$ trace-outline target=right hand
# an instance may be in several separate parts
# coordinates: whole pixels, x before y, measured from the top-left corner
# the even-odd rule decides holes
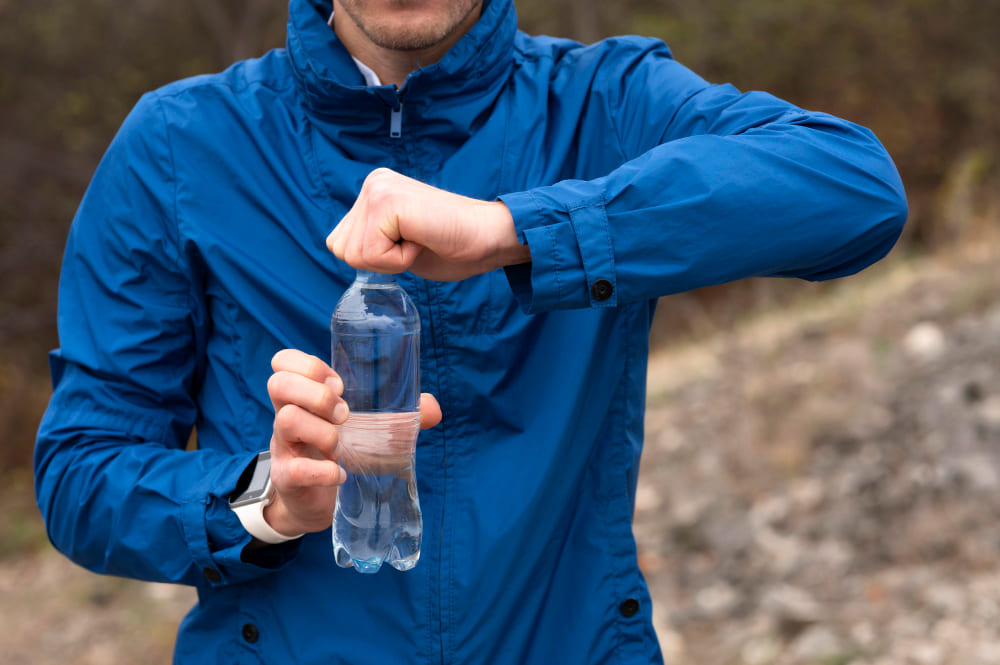
[[[338,436],[336,425],[344,423],[350,412],[342,397],[344,382],[330,366],[318,358],[293,349],[286,349],[276,353],[272,360],[273,374],[266,385],[275,411],[273,433],[270,444],[271,456],[271,481],[275,491],[275,498],[264,510],[264,520],[279,533],[290,535],[319,531],[331,526],[338,487],[346,480],[346,472],[336,461]],[[422,393],[420,402],[422,430],[438,425],[442,417],[440,406],[433,396]]]
[[[355,268],[387,273],[411,272],[421,277],[437,281],[456,281],[501,267],[530,262],[530,249],[519,242],[512,214],[502,201],[477,200],[440,189],[385,168],[378,168],[368,175],[353,206],[327,237],[327,247],[339,258]]]

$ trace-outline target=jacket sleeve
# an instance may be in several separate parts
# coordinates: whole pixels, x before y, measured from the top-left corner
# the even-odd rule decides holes
[[[255,564],[241,561],[241,553],[250,538],[228,506],[228,498],[262,442],[245,442],[246,453],[185,449],[198,413],[195,401],[205,323],[191,271],[177,243],[172,159],[164,121],[155,97],[143,97],[126,120],[98,168],[70,229],[60,280],[58,324],[61,348],[49,355],[54,391],[39,429],[35,452],[35,483],[37,498],[52,543],[77,563],[96,572],[156,581],[223,585],[265,574],[294,554],[296,546],[274,549]]]
[[[506,270],[513,289],[525,311],[611,306],[755,276],[781,276],[820,280],[852,274],[884,256],[897,240],[907,215],[906,199],[898,173],[886,151],[869,130],[826,114],[806,111],[763,92],[742,93],[729,85],[711,85],[675,61],[662,41],[636,40],[606,44],[598,74],[589,72],[593,85],[577,132],[614,132],[620,153],[620,165],[598,179],[567,181],[499,197],[512,212],[519,237],[531,250],[532,264]]]

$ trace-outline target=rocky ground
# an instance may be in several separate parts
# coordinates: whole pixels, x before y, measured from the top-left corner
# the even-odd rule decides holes
[[[793,317],[767,317],[690,349],[676,349],[656,359],[650,381],[650,409],[635,528],[643,565],[655,600],[654,614],[667,662],[724,665],[980,665],[1000,663],[1000,385],[1000,270],[995,251],[981,245],[976,256],[908,267],[816,303]]]
[[[1000,252],[994,243],[945,259],[895,263],[832,289],[817,289],[815,299],[658,353],[651,363],[647,442],[637,499],[635,528],[642,564],[655,600],[654,615],[667,665],[1000,665],[1000,366]],[[0,665],[112,665],[139,662],[169,662],[173,631],[193,597],[191,590],[93,576],[67,563],[46,546],[26,490],[4,495],[5,515],[0,517],[0,625],[4,625]]]

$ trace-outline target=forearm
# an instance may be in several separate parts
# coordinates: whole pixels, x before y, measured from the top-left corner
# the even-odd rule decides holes
[[[667,142],[622,165],[605,177],[590,181],[571,181],[500,197],[511,209],[520,238],[531,248],[530,296],[521,299],[530,310],[613,305],[622,301],[645,299],[752,276],[790,276],[821,280],[855,272],[886,254],[896,240],[906,217],[906,200],[896,169],[880,144],[866,130],[822,114],[789,110],[797,114],[731,135],[704,134]],[[597,279],[607,279],[614,287],[613,297],[598,302],[591,291]]]
[[[212,450],[185,451],[174,437],[149,417],[113,412],[100,406],[67,399],[58,388],[40,427],[36,448],[35,484],[38,501],[52,543],[72,560],[95,572],[153,581],[193,584],[229,584],[269,573],[269,569],[242,562],[242,548],[251,540],[228,506],[228,496],[253,454],[233,454]]]

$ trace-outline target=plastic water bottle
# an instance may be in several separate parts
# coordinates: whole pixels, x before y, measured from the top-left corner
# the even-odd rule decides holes
[[[344,398],[351,410],[348,420],[338,427],[338,463],[347,471],[347,480],[338,490],[332,533],[336,564],[365,573],[376,573],[385,561],[400,571],[411,569],[419,558],[422,534],[422,520],[414,468],[415,445],[419,429],[419,352],[420,320],[414,304],[392,276],[359,270],[355,281],[341,297],[331,319],[332,366],[344,382]]]

